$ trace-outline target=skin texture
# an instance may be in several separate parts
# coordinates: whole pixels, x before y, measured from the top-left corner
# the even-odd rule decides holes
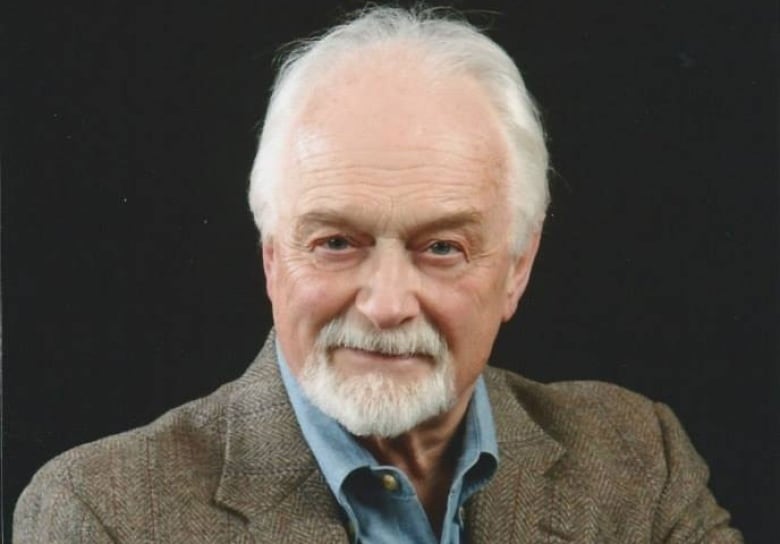
[[[363,442],[381,462],[393,463],[409,475],[435,528],[439,526],[454,463],[449,446],[468,405],[474,384],[486,364],[500,324],[511,317],[525,288],[538,244],[538,232],[519,257],[510,253],[510,214],[504,177],[508,154],[495,111],[477,81],[463,75],[431,79],[425,66],[404,50],[390,49],[343,62],[315,83],[289,130],[282,180],[276,196],[280,219],[263,243],[263,260],[278,338],[293,374],[298,376],[321,328],[339,314],[370,324],[380,330],[426,318],[446,338],[455,366],[457,403],[451,410],[393,439],[364,438]],[[331,353],[331,364],[344,375],[378,369],[398,380],[414,380],[431,371],[433,362],[425,357],[392,357],[341,348]]]

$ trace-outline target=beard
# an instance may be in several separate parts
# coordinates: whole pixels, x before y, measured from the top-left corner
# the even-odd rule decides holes
[[[426,320],[387,330],[368,328],[339,316],[327,324],[320,332],[311,353],[305,362],[299,381],[302,389],[312,404],[339,423],[354,435],[391,438],[407,432],[421,423],[451,409],[456,402],[454,366],[446,341]],[[368,351],[390,356],[422,356],[432,359],[432,368],[422,379],[400,379],[391,372],[371,371],[346,376],[332,365],[331,351],[338,348],[348,348]]]

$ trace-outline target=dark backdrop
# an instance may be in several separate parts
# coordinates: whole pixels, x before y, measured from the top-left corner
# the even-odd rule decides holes
[[[135,2],[103,1],[87,9],[70,2],[30,2],[6,6],[5,52],[12,52],[5,82],[2,200],[4,367],[4,492],[5,536],[16,496],[42,462],[74,445],[149,422],[167,409],[207,393],[240,374],[257,351],[270,324],[254,228],[244,198],[255,142],[255,129],[264,112],[276,46],[312,32],[360,2]],[[517,60],[544,111],[555,170],[552,207],[534,277],[518,316],[503,330],[494,361],[537,380],[594,379],[613,381],[672,405],[712,469],[712,488],[751,542],[771,542],[778,515],[778,302],[777,17],[774,1],[517,1],[451,2],[460,8],[488,10],[472,14]]]

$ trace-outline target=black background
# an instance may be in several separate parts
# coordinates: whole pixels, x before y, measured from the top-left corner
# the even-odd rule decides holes
[[[7,94],[2,157],[2,256],[4,348],[4,535],[18,494],[40,464],[69,447],[148,422],[164,411],[240,375],[259,347],[270,324],[255,231],[244,199],[258,121],[263,117],[276,46],[318,30],[361,2],[122,2],[105,0],[87,8],[71,2],[20,2],[6,7],[4,51],[11,53],[3,87]],[[777,8],[772,1],[564,1],[450,2],[467,10],[517,61],[544,112],[554,167],[553,204],[531,286],[516,318],[504,330],[494,354],[496,362],[538,380],[595,379],[616,382],[672,406],[712,469],[712,489],[751,542],[776,542],[779,497],[778,338],[778,216]]]

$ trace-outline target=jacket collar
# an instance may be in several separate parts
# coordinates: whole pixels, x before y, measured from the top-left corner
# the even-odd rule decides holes
[[[498,370],[487,368],[485,375],[495,419],[500,458],[498,469],[490,483],[467,504],[469,541],[474,543],[547,542],[568,542],[583,535],[576,534],[568,508],[577,502],[578,489],[558,477],[557,465],[565,458],[566,449],[546,432],[531,416],[523,403],[524,393],[518,389],[518,384],[531,383]]]

